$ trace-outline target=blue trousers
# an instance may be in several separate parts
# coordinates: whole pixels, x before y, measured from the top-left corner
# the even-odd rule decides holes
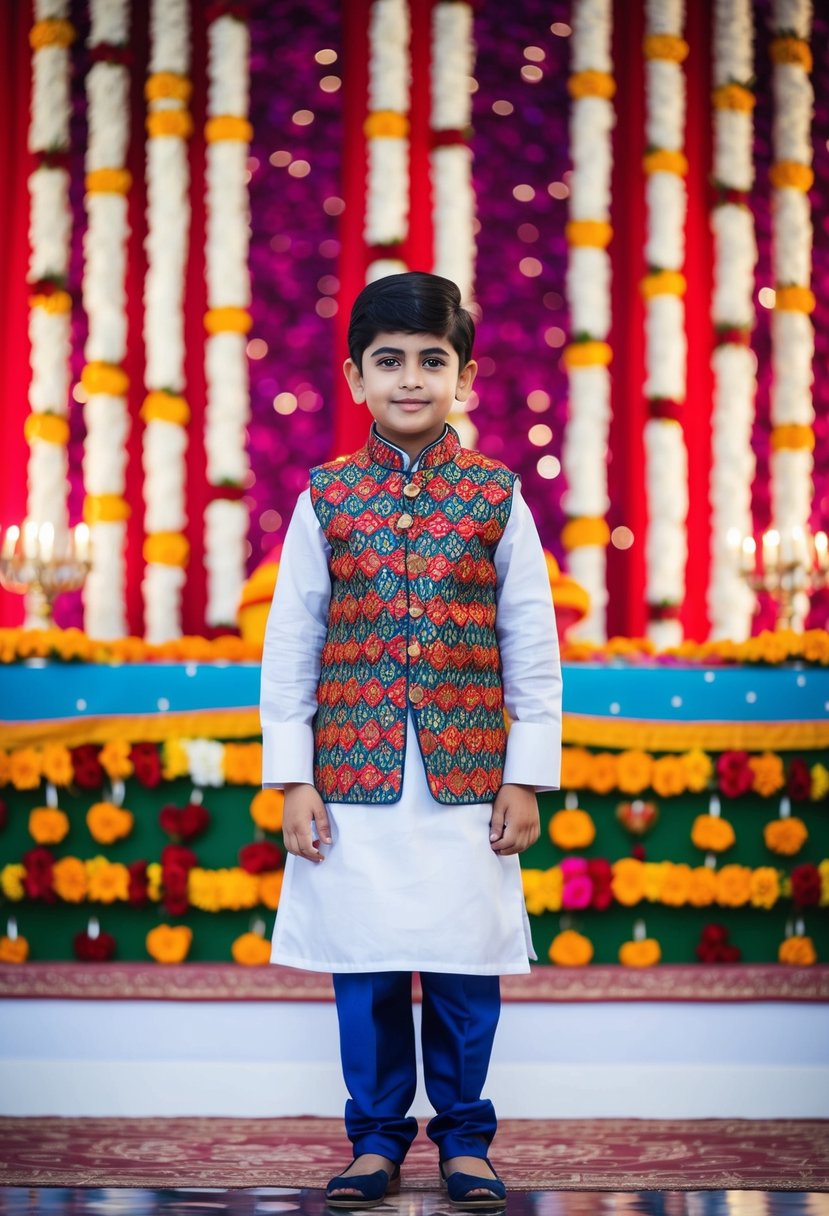
[[[374,1152],[400,1164],[417,1133],[417,1121],[407,1115],[416,1092],[416,1065],[411,972],[382,972],[333,975],[343,1072],[349,1095],[345,1111],[346,1130],[356,1156]],[[495,1111],[490,1100],[481,1099],[500,1011],[500,977],[422,973],[422,1048],[425,1088],[436,1114],[427,1127],[427,1135],[437,1144],[441,1160],[460,1155],[485,1156],[496,1129]]]

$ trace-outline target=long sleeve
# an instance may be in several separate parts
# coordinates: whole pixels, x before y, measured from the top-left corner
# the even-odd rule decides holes
[[[562,680],[554,610],[545,558],[532,516],[516,484],[511,515],[494,557],[498,581],[496,627],[501,655],[505,705],[511,720],[503,779],[505,783],[532,785],[538,790],[559,789],[561,754],[561,714]]]
[[[287,783],[302,782],[313,784],[314,743],[312,721],[317,708],[316,697],[331,588],[328,565],[329,547],[314,513],[309,491],[305,491],[299,498],[284,541],[277,583],[267,623],[262,659],[260,709],[263,739],[263,786],[280,788]]]

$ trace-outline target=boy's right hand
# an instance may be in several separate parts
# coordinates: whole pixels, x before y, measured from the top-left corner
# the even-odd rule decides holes
[[[283,841],[288,852],[316,863],[325,859],[316,846],[320,843],[331,844],[332,840],[329,820],[325,806],[314,785],[299,783],[286,785],[283,813]],[[315,823],[319,839],[315,841],[311,823]]]

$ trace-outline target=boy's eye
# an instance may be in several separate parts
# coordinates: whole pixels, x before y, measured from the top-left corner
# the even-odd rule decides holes
[[[393,366],[397,364],[398,360],[392,356],[388,356],[378,361],[378,366],[383,367]]]
[[[431,368],[436,368],[444,366],[444,362],[442,359],[435,357],[430,357],[423,361],[425,365]]]

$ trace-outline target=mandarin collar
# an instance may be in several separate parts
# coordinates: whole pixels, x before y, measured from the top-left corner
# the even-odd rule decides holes
[[[434,467],[444,464],[453,458],[461,446],[458,434],[452,427],[446,424],[442,435],[428,447],[424,448],[414,462],[410,461],[407,453],[378,434],[375,424],[372,425],[367,444],[368,453],[372,461],[386,468],[401,471],[407,471],[413,463],[418,469]]]

